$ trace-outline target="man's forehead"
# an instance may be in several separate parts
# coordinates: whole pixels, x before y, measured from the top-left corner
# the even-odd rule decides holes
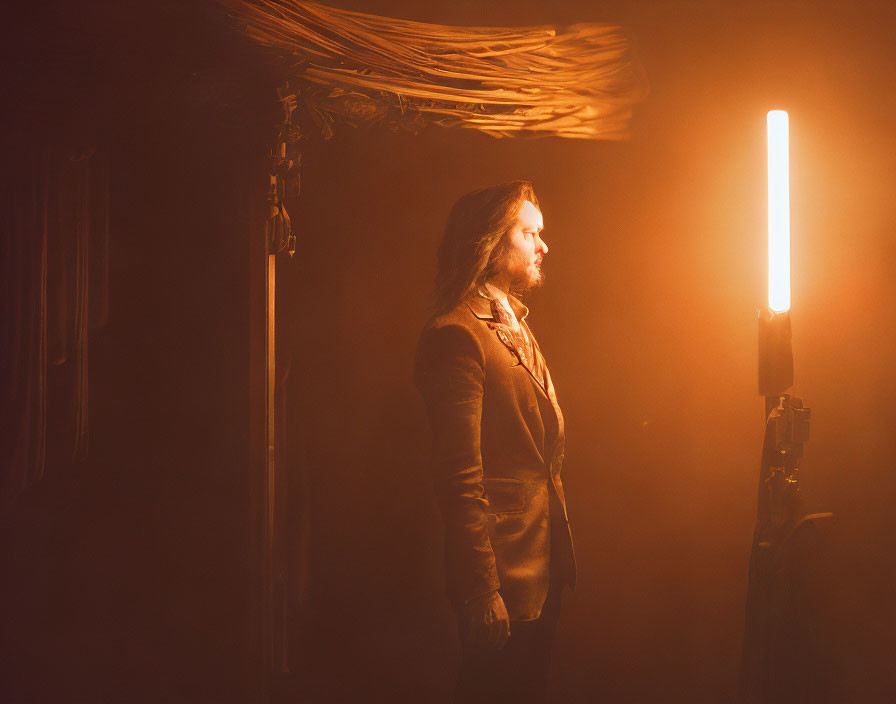
[[[533,228],[539,230],[543,229],[543,216],[539,209],[530,201],[526,200],[520,208],[518,215],[518,222],[525,228]]]

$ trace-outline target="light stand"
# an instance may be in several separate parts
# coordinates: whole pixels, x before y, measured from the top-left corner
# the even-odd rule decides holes
[[[790,306],[790,270],[788,117],[780,110],[768,114],[769,140],[769,306],[759,312],[758,367],[759,394],[765,397],[766,424],[761,458],[756,521],[750,564],[739,702],[760,704],[833,701],[834,696],[818,636],[820,569],[820,525],[831,513],[806,514],[800,489],[798,464],[809,436],[810,411],[799,398],[788,394],[794,379]]]

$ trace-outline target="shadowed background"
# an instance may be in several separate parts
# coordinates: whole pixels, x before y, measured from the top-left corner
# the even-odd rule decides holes
[[[429,432],[410,378],[416,336],[428,316],[435,252],[451,202],[474,187],[517,178],[531,178],[544,208],[547,284],[530,298],[530,323],[548,360],[568,427],[564,477],[580,568],[579,589],[564,602],[551,685],[556,702],[715,702],[732,700],[737,680],[763,418],[756,386],[756,311],[766,301],[765,112],[776,107],[790,111],[795,392],[814,410],[802,481],[810,510],[833,510],[828,632],[846,701],[887,702],[896,694],[895,534],[889,515],[896,498],[892,393],[896,286],[894,84],[896,10],[889,3],[561,2],[427,3],[356,0],[340,7],[428,22],[464,25],[523,25],[615,21],[634,32],[652,91],[636,111],[628,143],[494,140],[476,133],[432,131],[417,135],[346,130],[305,152],[302,196],[291,210],[299,246],[281,292],[293,349],[291,447],[299,449],[310,505],[311,562],[294,631],[295,674],[285,687],[316,701],[448,701],[458,652],[450,611],[442,595],[441,530],[427,471]],[[118,198],[113,198],[113,322],[97,351],[92,465],[75,487],[52,482],[22,504],[7,556],[32,619],[18,611],[16,692],[30,690],[21,673],[51,672],[107,700],[240,701],[246,655],[247,274],[248,228],[236,195],[250,191],[254,156],[266,149],[265,116],[251,131],[184,101],[175,89],[197,65],[250,84],[253,74],[233,54],[254,52],[196,11],[165,5],[140,27],[128,10],[126,36],[138,46],[141,90],[116,99],[135,113],[138,132],[118,128]],[[266,109],[261,87],[241,110]],[[110,68],[98,82],[131,85]],[[50,544],[57,556],[39,568]]]

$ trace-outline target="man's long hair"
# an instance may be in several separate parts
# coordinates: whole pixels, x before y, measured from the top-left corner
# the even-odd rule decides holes
[[[441,312],[447,311],[470,294],[480,285],[496,274],[499,269],[504,249],[504,237],[514,226],[521,206],[527,200],[539,207],[532,183],[523,179],[475,190],[461,197],[453,206],[448,217],[442,241],[438,251],[435,296],[436,307]]]

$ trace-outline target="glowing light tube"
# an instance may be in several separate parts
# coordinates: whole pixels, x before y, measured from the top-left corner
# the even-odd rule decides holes
[[[767,112],[768,146],[768,298],[769,308],[776,312],[783,312],[789,310],[791,305],[790,256],[789,152],[789,126],[788,113],[780,109]]]

